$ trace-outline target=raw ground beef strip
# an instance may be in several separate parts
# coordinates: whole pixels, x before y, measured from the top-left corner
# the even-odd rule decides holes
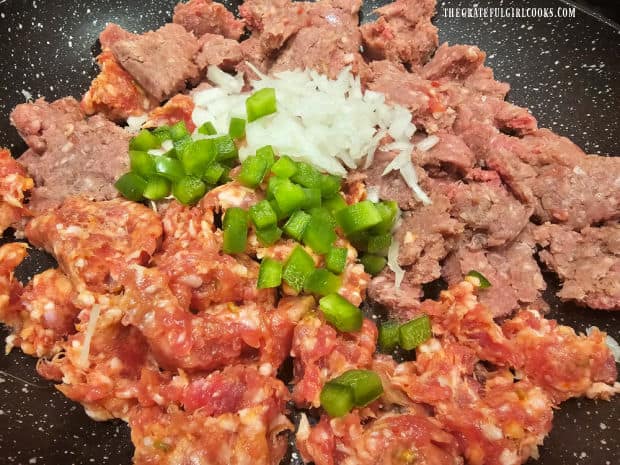
[[[562,287],[557,295],[564,300],[572,300],[592,308],[608,310],[620,310],[620,225],[612,223],[598,227],[587,227],[578,232],[563,226],[548,223],[534,229],[534,239],[544,248],[539,254],[541,260],[546,266],[557,274],[562,281]]]
[[[94,202],[82,198],[70,197],[57,209],[36,217],[27,225],[26,236],[32,245],[43,248],[54,255],[63,271],[71,278],[74,285],[80,289],[84,287],[97,292],[114,292],[119,290],[121,274],[129,264],[146,263],[158,246],[162,233],[161,221],[157,214],[143,205],[130,201],[118,199],[108,201]]]
[[[149,94],[161,101],[185,89],[187,81],[195,80],[199,75],[199,71],[193,59],[199,48],[198,40],[181,26],[177,24],[167,24],[156,31],[147,32],[139,36],[119,40],[110,44],[110,49],[120,64],[145,90]]]
[[[238,40],[244,32],[244,25],[243,21],[237,20],[233,14],[222,4],[208,0],[190,0],[185,3],[181,2],[174,7],[173,23],[179,24],[185,28],[188,32],[192,32],[196,37],[200,37],[207,33],[220,35],[229,39]]]
[[[385,59],[400,63],[405,63],[413,68],[423,65],[430,57],[438,44],[437,28],[430,22],[435,13],[436,0],[397,0],[376,10],[380,17],[376,22],[364,24],[360,28],[363,39],[364,55],[371,60],[381,60]]]
[[[49,103],[42,99],[29,103],[18,105],[11,114],[11,121],[30,148],[18,159],[34,180],[36,184],[27,207],[36,212],[43,212],[60,204],[65,197],[78,194],[97,200],[111,199],[118,196],[118,192],[113,186],[113,182],[127,169],[128,161],[127,157],[130,134],[103,117],[98,115],[85,119],[78,102],[69,97]]]

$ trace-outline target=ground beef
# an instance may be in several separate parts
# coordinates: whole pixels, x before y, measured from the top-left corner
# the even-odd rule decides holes
[[[450,84],[450,89],[458,98],[454,98],[449,91],[440,84],[424,79],[417,74],[408,72],[402,65],[385,60],[370,62],[370,76],[368,80],[368,89],[384,93],[388,103],[403,105],[412,113],[414,124],[428,133],[435,133],[440,130],[451,128],[457,113],[451,106],[451,100],[460,101],[460,91],[453,90],[455,84]]]
[[[415,68],[425,63],[430,57],[438,44],[437,28],[431,23],[431,19],[435,12],[436,0],[397,0],[378,9],[379,18],[376,22],[365,24],[360,29],[363,37],[364,55],[371,60],[381,60],[385,59],[399,63],[404,63]]]
[[[180,3],[175,6],[173,18],[173,23],[179,24],[185,28],[188,32],[192,32],[196,37],[200,37],[207,33],[221,35],[228,39],[238,40],[244,32],[244,23],[234,17],[233,13],[227,9],[224,5],[210,0],[190,0],[186,3]]]
[[[535,239],[544,248],[539,255],[542,261],[559,276],[563,283],[558,295],[561,299],[574,301],[592,308],[611,310],[620,310],[620,225],[614,223],[598,227],[587,227],[578,232],[563,226],[548,223],[535,229]]]
[[[435,196],[431,205],[423,206],[403,213],[402,221],[394,237],[400,242],[399,257],[399,264],[404,267],[408,267],[408,280],[416,284],[420,284],[432,281],[440,276],[440,263],[456,244],[456,240],[463,231],[463,223],[450,215],[450,203],[446,197]]]
[[[271,70],[275,72],[287,70],[311,68],[334,79],[344,67],[351,65],[354,73],[365,73],[365,64],[359,52],[361,41],[361,36],[357,28],[359,7],[361,2],[357,1],[348,2],[350,7],[344,9],[328,1],[308,5],[305,16],[306,25],[287,41],[275,60]]]
[[[125,30],[120,26],[114,23],[108,23],[103,31],[99,34],[99,40],[101,47],[103,51],[109,50],[111,46],[115,43],[120,40],[132,39],[138,37],[138,35]]]
[[[444,42],[436,51],[432,59],[424,65],[420,72],[421,76],[426,79],[433,80],[462,80],[471,75],[481,67],[484,62],[486,54],[477,47],[473,46],[463,45],[450,46]]]
[[[229,39],[217,34],[205,33],[199,38],[200,49],[194,60],[198,67],[204,71],[210,65],[215,65],[226,71],[233,71],[236,66],[240,63],[243,58],[243,54],[241,46],[236,40]]]
[[[151,31],[136,37],[119,40],[110,45],[110,49],[122,67],[152,96],[161,101],[184,89],[187,81],[197,79],[199,71],[193,60],[199,48],[198,40],[189,32],[177,24],[168,24],[155,31]]]
[[[539,268],[533,256],[535,245],[528,228],[512,242],[500,247],[478,250],[471,250],[462,245],[454,250],[444,263],[442,270],[442,275],[449,284],[459,283],[469,271],[475,270],[483,274],[491,282],[491,287],[481,290],[479,294],[480,301],[488,307],[495,317],[504,316],[521,307],[527,305],[538,307],[544,306],[541,300],[540,291],[545,289],[546,285]]]
[[[453,217],[466,225],[467,247],[474,250],[504,245],[516,238],[529,222],[532,211],[530,207],[523,204],[510,193],[500,182],[488,182],[456,183],[450,197],[450,211]]]
[[[430,150],[423,152],[419,151],[415,153],[414,158],[417,163],[428,171],[446,171],[452,174],[465,175],[474,166],[475,158],[474,154],[461,138],[447,131],[440,131],[435,134],[439,140]]]
[[[400,287],[396,287],[394,273],[388,269],[384,269],[382,273],[372,279],[368,288],[368,298],[374,303],[383,306],[390,318],[402,321],[407,321],[420,314],[419,308],[423,295],[422,285],[411,278],[413,274],[406,272]]]
[[[193,132],[196,127],[192,119],[192,115],[195,105],[191,96],[186,94],[177,94],[167,101],[165,104],[154,109],[148,114],[148,119],[142,126],[146,128],[151,128],[163,125],[172,125],[180,121],[184,122],[188,131]]]
[[[44,211],[60,204],[65,197],[79,194],[95,200],[101,200],[113,198],[119,194],[112,184],[127,168],[128,160],[127,156],[130,134],[98,114],[85,120],[77,101],[71,98],[65,98],[48,104],[42,98],[34,102],[18,105],[11,114],[11,121],[31,148],[22,155],[19,159],[34,179],[36,185],[29,202],[29,208],[35,211]]]
[[[550,221],[566,225],[577,230],[589,225],[615,219],[619,217],[620,193],[615,182],[620,176],[620,157],[587,156],[576,146],[567,139],[543,129],[521,138],[512,137],[498,132],[487,125],[473,124],[463,135],[465,141],[472,149],[481,162],[498,172],[503,180],[516,196],[533,207],[535,219],[541,222]]]

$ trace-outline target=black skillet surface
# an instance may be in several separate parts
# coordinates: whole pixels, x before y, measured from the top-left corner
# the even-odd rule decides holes
[[[488,53],[488,62],[495,70],[497,78],[512,83],[511,101],[530,108],[543,126],[570,137],[589,153],[615,154],[619,152],[620,120],[617,115],[620,101],[620,28],[602,16],[578,8],[572,18],[557,17],[557,7],[570,9],[573,5],[554,0],[518,1],[514,0],[465,2],[448,0],[439,4],[436,20],[442,41],[477,44]],[[24,151],[24,145],[7,121],[12,107],[30,97],[45,96],[49,101],[69,94],[79,98],[97,71],[93,61],[98,33],[110,20],[134,31],[142,31],[160,26],[169,19],[175,0],[138,2],[126,0],[63,1],[25,0],[0,0],[0,145],[10,146],[16,155]],[[0,464],[97,464],[130,465],[132,451],[127,427],[121,422],[96,423],[87,418],[80,406],[69,401],[36,375],[33,360],[15,350],[9,357],[0,356]],[[620,401],[596,402],[584,399],[567,402],[555,415],[554,428],[541,449],[540,465],[586,464],[591,465],[614,465],[620,463]],[[552,301],[553,309],[551,316],[582,331],[595,324],[617,338],[620,334],[620,319],[617,314],[590,311]],[[487,6],[552,8],[556,15],[552,18],[522,18],[490,19],[449,17],[443,8]],[[21,280],[52,265],[50,258],[34,251],[18,272]],[[366,1],[364,12],[367,19],[373,8],[385,1]],[[238,2],[228,1],[229,6],[235,7]],[[2,327],[2,338],[8,334]]]

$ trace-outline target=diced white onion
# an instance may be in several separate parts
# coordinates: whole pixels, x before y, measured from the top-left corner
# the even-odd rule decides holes
[[[387,264],[390,269],[394,272],[395,276],[395,287],[400,288],[405,272],[400,266],[398,261],[400,245],[399,241],[394,237],[388,250]]]
[[[435,146],[439,141],[439,137],[435,135],[431,135],[422,140],[416,144],[417,149],[422,152],[428,151],[429,150]]]
[[[125,129],[131,133],[134,134],[138,133],[141,129],[142,125],[148,120],[148,114],[144,114],[139,116],[129,116],[127,119],[127,125]]]
[[[89,363],[88,362],[90,347],[93,335],[96,328],[98,317],[99,319],[100,309],[99,305],[94,304],[92,308],[90,314],[89,319],[86,330],[84,334],[83,346],[82,346],[78,362],[79,367],[84,369],[88,368]]]
[[[372,186],[367,188],[366,193],[367,200],[369,200],[374,203],[379,202],[380,199],[379,194],[379,190],[376,186]]]

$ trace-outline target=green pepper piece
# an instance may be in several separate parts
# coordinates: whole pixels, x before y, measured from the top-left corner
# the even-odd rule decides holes
[[[241,169],[238,176],[238,181],[246,187],[255,188],[261,183],[268,169],[268,165],[265,160],[256,156],[250,156],[243,161],[241,165]]]
[[[315,267],[313,258],[299,245],[294,248],[294,249],[289,256],[284,266],[283,273],[283,280],[293,289],[298,293],[302,290],[306,280],[310,274],[314,271]]]
[[[399,328],[399,343],[402,348],[406,350],[410,350],[414,349],[432,337],[432,328],[430,319],[427,314],[421,316],[401,325]]]
[[[266,228],[256,230],[256,234],[257,238],[261,245],[266,247],[274,244],[281,238],[282,234],[282,229],[274,225]]]
[[[190,135],[187,129],[185,122],[181,120],[170,127],[170,136],[173,141],[179,140]]]
[[[384,353],[390,353],[395,349],[399,342],[399,331],[400,323],[393,321],[388,321],[380,325],[378,329],[378,342],[381,349]]]
[[[317,215],[311,215],[311,219],[304,231],[302,239],[304,244],[308,246],[317,253],[322,254],[326,254],[330,249],[337,238],[337,236],[333,228],[320,219],[322,218]]]
[[[295,174],[297,170],[297,163],[287,156],[285,155],[279,158],[273,165],[271,168],[271,172],[275,175],[280,178],[289,178]]]
[[[363,265],[366,272],[373,276],[377,275],[384,269],[387,262],[386,258],[377,255],[365,254],[360,259],[360,261]]]
[[[207,184],[212,185],[217,185],[218,181],[219,182],[227,168],[216,162],[207,166],[202,176],[202,178]]]
[[[337,212],[347,207],[347,203],[342,196],[343,195],[337,194],[335,196],[325,199],[323,199],[322,204],[324,208],[328,209],[333,216]]]
[[[363,315],[360,309],[352,304],[346,299],[338,294],[333,293],[326,296],[320,299],[319,304],[321,310],[327,322],[333,326],[338,330],[344,332],[356,332],[361,328],[363,320]]]
[[[386,201],[374,204],[378,211],[382,219],[380,223],[370,229],[369,232],[374,235],[379,235],[388,233],[392,231],[396,219],[399,211],[398,203],[394,201]]]
[[[346,386],[350,387],[353,391],[354,404],[357,408],[366,406],[380,397],[384,392],[381,379],[375,371],[367,370],[353,369],[345,372],[339,376],[331,380],[330,383]]]
[[[327,382],[322,388],[320,396],[320,403],[324,410],[332,417],[341,417],[350,412],[354,405],[354,394],[352,388],[348,386]]]
[[[268,288],[274,288],[280,286],[282,279],[282,263],[273,259],[267,257],[262,260],[260,265],[257,283],[257,288],[261,289]]]
[[[290,217],[284,226],[284,232],[295,240],[300,241],[302,239],[304,232],[311,220],[311,216],[303,211],[295,211]]]
[[[185,174],[183,167],[180,161],[176,159],[163,156],[155,157],[155,168],[157,173],[169,180],[174,182],[182,178]]]
[[[276,112],[277,110],[276,95],[274,88],[265,88],[253,93],[246,101],[246,111],[248,118],[248,122],[252,122],[260,118]]]
[[[475,270],[472,270],[467,273],[466,277],[473,278],[476,280],[476,285],[481,289],[486,289],[492,286],[490,282],[484,275],[479,272]]]
[[[151,133],[156,137],[157,137],[160,142],[161,143],[167,140],[171,140],[171,135],[170,126],[168,125],[163,125],[152,129]]]
[[[173,141],[174,154],[176,154],[177,158],[182,159],[184,155],[185,150],[191,145],[193,141],[191,136],[187,135]]]
[[[220,161],[234,159],[238,158],[238,150],[233,139],[228,135],[223,135],[212,139],[215,145],[217,153],[217,160]]]
[[[154,149],[160,147],[161,143],[158,138],[146,129],[142,129],[136,136],[131,139],[129,145],[129,149],[132,150],[147,152],[149,150]]]
[[[328,252],[325,258],[325,264],[326,268],[334,273],[339,274],[343,272],[345,268],[347,256],[348,252],[346,248],[332,247]]]
[[[187,145],[180,159],[187,174],[198,176],[203,176],[208,166],[213,163],[216,157],[216,152],[213,140],[208,139],[194,141]]]
[[[116,189],[120,192],[122,196],[131,201],[138,201],[142,200],[144,191],[147,185],[147,181],[136,173],[128,172],[121,176],[114,184]]]
[[[245,136],[246,120],[242,118],[232,117],[229,124],[229,130],[228,132],[230,137],[234,139],[243,139]]]
[[[326,295],[336,293],[341,286],[341,281],[340,277],[323,268],[315,269],[308,277],[304,285],[304,291],[323,296]]]
[[[298,185],[293,183],[288,179],[284,179],[278,183],[274,190],[274,196],[281,210],[286,213],[289,213],[302,207],[306,200],[306,196],[302,188]]]
[[[321,222],[333,229],[335,229],[337,225],[336,219],[326,208],[320,207],[311,208],[308,212],[313,216],[317,218]]]
[[[166,197],[170,194],[171,186],[169,181],[165,177],[154,175],[148,178],[146,187],[142,195],[147,199],[152,200],[158,200],[162,199]]]
[[[284,179],[274,176],[270,177],[269,177],[267,186],[266,197],[270,200],[276,199],[274,194],[277,187],[285,181]]]
[[[282,220],[288,217],[287,216],[287,215],[281,211],[274,198],[268,201],[270,202],[271,207],[276,214],[278,221]]]
[[[271,145],[267,145],[256,150],[256,157],[263,159],[267,162],[268,169],[270,169],[275,162],[275,153],[273,148]]]
[[[314,188],[302,188],[305,194],[306,198],[302,208],[307,210],[315,208],[321,208],[321,193],[320,189]]]
[[[205,135],[216,135],[217,131],[212,122],[208,121],[201,125],[198,129],[198,133]]]
[[[301,185],[307,188],[316,188],[321,189],[321,184],[322,174],[315,168],[311,165],[305,162],[297,162],[297,170],[294,175],[291,176],[291,180],[296,183]]]
[[[366,252],[368,248],[369,235],[367,231],[362,231],[348,235],[347,234],[347,239],[355,249],[359,252]]]
[[[199,177],[191,175],[187,175],[173,183],[172,188],[172,194],[177,200],[183,204],[188,205],[194,204],[203,197],[206,192],[206,185]]]
[[[223,251],[228,254],[232,254],[243,253],[246,249],[248,229],[248,215],[246,211],[237,207],[231,207],[225,211],[223,222]]]
[[[130,165],[131,171],[143,177],[147,178],[155,174],[155,162],[154,157],[147,153],[142,151],[130,150],[129,153]]]
[[[368,240],[367,251],[372,254],[383,256],[387,256],[388,250],[390,246],[392,241],[392,237],[391,233],[388,233],[375,236],[370,236]]]
[[[321,175],[320,187],[322,198],[331,198],[335,196],[340,191],[341,187],[342,179],[336,175],[326,174]]]
[[[273,210],[270,204],[267,200],[263,200],[250,207],[249,212],[250,217],[257,229],[261,229],[272,226],[275,226],[277,223],[277,215]]]
[[[380,223],[382,219],[377,209],[372,202],[365,200],[342,209],[335,213],[336,219],[346,235],[365,230]]]

